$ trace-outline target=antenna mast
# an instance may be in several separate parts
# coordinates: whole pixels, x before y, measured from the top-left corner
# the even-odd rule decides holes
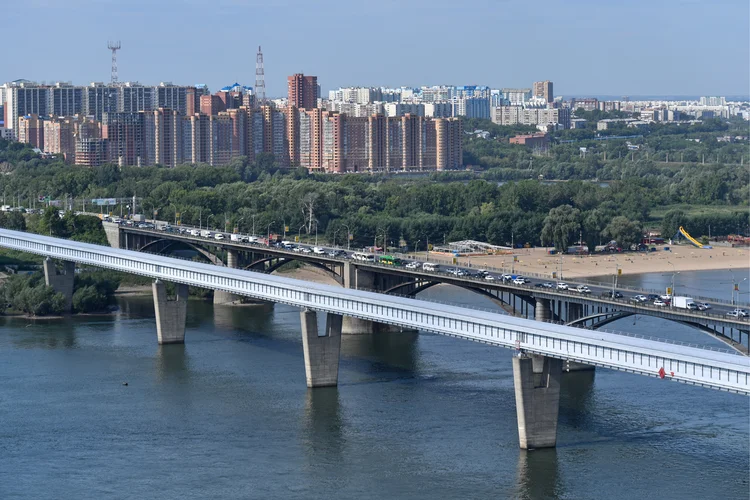
[[[255,97],[256,106],[261,107],[259,106],[265,105],[266,96],[265,95],[264,68],[263,55],[261,50],[261,46],[259,46],[256,61],[256,66]]]
[[[117,57],[117,51],[121,49],[121,42],[119,41],[115,42],[109,41],[107,46],[110,51],[111,49],[112,55],[111,80],[111,83],[114,84],[118,83]]]

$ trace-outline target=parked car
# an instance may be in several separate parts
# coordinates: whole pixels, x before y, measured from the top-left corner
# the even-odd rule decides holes
[[[563,282],[558,282],[557,285],[557,289],[562,290],[567,290],[569,289],[569,285],[567,283]]]

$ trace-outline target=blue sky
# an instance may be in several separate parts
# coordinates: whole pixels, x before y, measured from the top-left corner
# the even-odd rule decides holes
[[[296,72],[317,75],[323,90],[348,85],[398,85],[474,84],[498,87],[530,86],[534,80],[552,79],[556,95],[747,95],[750,88],[750,3],[746,0],[623,0],[509,1],[383,0],[377,1],[333,0],[5,0],[2,23],[5,46],[0,62],[0,82],[23,78],[42,81],[63,80],[80,84],[109,80],[110,55],[106,48],[107,39],[121,39],[123,47],[118,57],[120,80],[135,80],[151,84],[166,81],[182,84],[207,83],[212,90],[233,82],[254,85],[256,50],[263,45],[267,94],[275,97],[286,93],[286,76]]]

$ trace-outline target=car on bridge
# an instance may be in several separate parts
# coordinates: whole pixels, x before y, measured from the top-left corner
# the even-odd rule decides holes
[[[619,298],[623,298],[623,296],[621,292],[617,291],[613,291],[609,290],[609,291],[602,292],[601,295],[602,297],[615,298],[615,299]]]
[[[661,307],[665,307],[667,304],[666,302],[659,298],[658,298],[654,300],[653,305]]]
[[[417,261],[413,261],[406,264],[405,267],[406,269],[413,270],[419,269],[421,267],[421,263]]]
[[[727,316],[729,316],[737,318],[744,318],[748,316],[748,312],[742,309],[735,309],[731,311],[726,312]]]
[[[578,285],[575,290],[576,291],[580,293],[587,294],[591,294],[591,291],[588,286],[584,285]]]
[[[493,275],[489,274],[485,274],[484,277],[485,280],[488,281],[494,281],[495,279],[495,277]]]
[[[531,281],[522,276],[517,276],[517,277],[513,279],[513,283],[517,285],[523,285],[530,282]]]
[[[703,302],[695,302],[695,303],[700,311],[705,311],[712,308],[712,307],[709,303]]]
[[[504,282],[513,280],[513,279],[512,275],[508,274],[503,274],[501,277],[502,281],[504,281]]]
[[[563,282],[558,282],[557,285],[557,289],[562,290],[568,290],[569,286],[567,283]]]
[[[648,297],[645,295],[639,294],[630,298],[631,301],[638,302],[646,302],[648,301]]]

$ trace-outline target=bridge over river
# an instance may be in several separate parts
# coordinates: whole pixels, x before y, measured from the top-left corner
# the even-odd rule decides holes
[[[557,420],[563,361],[570,361],[746,395],[750,395],[750,359],[742,355],[561,325],[421,300],[416,298],[408,299],[370,291],[339,287],[122,249],[116,249],[16,231],[0,230],[0,246],[47,257],[44,267],[48,283],[65,294],[71,289],[76,264],[100,267],[154,278],[153,287],[157,337],[160,344],[184,343],[188,286],[195,286],[259,300],[282,303],[300,308],[307,385],[312,388],[337,385],[343,317],[347,317],[448,336],[516,350],[513,366],[520,446],[525,449],[556,446]],[[167,296],[165,282],[176,283],[176,298],[170,301]],[[61,260],[64,274],[59,274],[51,259]],[[318,314],[325,314],[324,328],[319,328]]]

